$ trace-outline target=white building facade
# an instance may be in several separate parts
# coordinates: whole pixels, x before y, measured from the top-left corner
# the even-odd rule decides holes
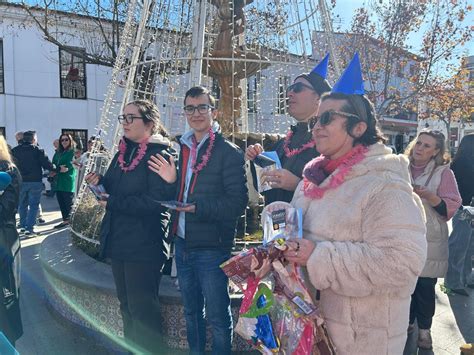
[[[65,131],[73,133],[77,141],[81,138],[83,145],[94,132],[100,117],[100,112],[110,76],[111,68],[86,64],[74,56],[74,51],[68,52],[43,39],[40,33],[24,12],[16,6],[9,4],[0,4],[0,11],[3,15],[0,21],[0,128],[4,133],[10,146],[16,145],[15,136],[16,131],[36,130],[40,144],[51,158],[53,152],[52,141]],[[77,28],[69,28],[65,25],[63,31],[77,31]]]

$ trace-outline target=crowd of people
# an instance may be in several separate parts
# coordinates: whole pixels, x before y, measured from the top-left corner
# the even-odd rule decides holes
[[[446,277],[446,287],[456,293],[469,296],[464,287],[471,286],[472,216],[468,208],[473,198],[474,164],[474,135],[465,136],[451,165],[443,133],[429,129],[421,131],[403,155],[393,154],[379,128],[374,106],[365,92],[357,53],[333,88],[326,79],[328,56],[310,72],[299,75],[287,89],[288,111],[297,122],[274,147],[283,167],[263,174],[272,189],[264,193],[265,204],[284,200],[303,211],[303,239],[289,239],[284,256],[287,261],[301,266],[310,292],[325,318],[329,334],[339,354],[401,354],[408,335],[418,326],[418,347],[426,349],[433,347],[430,330],[435,309],[435,287],[438,278]],[[219,266],[231,257],[238,219],[244,213],[248,200],[245,160],[253,160],[264,151],[262,145],[251,145],[243,152],[221,134],[216,118],[218,113],[217,102],[207,88],[196,86],[186,91],[183,108],[190,130],[176,138],[174,149],[155,104],[140,99],[127,103],[118,119],[124,132],[117,151],[104,175],[91,172],[84,176],[87,183],[101,189],[96,202],[105,208],[100,235],[100,255],[110,260],[124,327],[124,335],[129,350],[138,353],[161,353],[163,346],[158,296],[161,277],[173,247],[191,354],[204,354],[206,347],[206,322],[211,326],[213,354],[230,354],[233,335],[228,279]],[[11,247],[18,238],[14,214],[19,203],[20,227],[31,234],[37,217],[43,170],[49,171],[63,219],[58,228],[67,226],[78,178],[89,157],[75,156],[75,142],[69,134],[61,134],[52,162],[37,145],[35,132],[25,132],[20,145],[12,149],[12,158],[0,136],[0,170],[11,174],[12,182],[0,196],[0,234],[2,257],[7,259],[5,272],[14,272],[16,249]],[[0,325],[8,324],[12,331],[6,333],[12,343],[22,334],[20,314],[5,314],[0,306]],[[450,239],[446,222],[454,216],[453,231]],[[172,208],[166,208],[162,201],[173,201]]]

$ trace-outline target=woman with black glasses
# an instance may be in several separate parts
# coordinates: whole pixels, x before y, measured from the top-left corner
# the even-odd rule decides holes
[[[159,154],[166,159],[170,160],[174,152],[168,139],[168,135],[160,121],[160,115],[156,106],[149,101],[137,100],[127,104],[118,119],[123,129],[123,136],[119,144],[119,150],[113,158],[105,175],[101,176],[91,173],[86,176],[86,182],[95,185],[102,184],[106,191],[98,203],[105,207],[106,211],[101,228],[101,256],[110,259],[124,326],[124,334],[129,350],[135,353],[161,353],[161,323],[158,296],[162,268],[169,255],[168,233],[169,213],[159,202],[175,198],[175,185],[166,183],[161,177],[150,170],[147,163],[151,156]]]
[[[55,171],[50,174],[56,177],[56,183],[55,190],[63,221],[53,228],[62,228],[68,226],[70,214],[72,208],[75,189],[76,174],[76,170],[73,163],[76,144],[71,135],[69,134],[62,134],[59,138],[59,146],[53,157],[52,161],[55,166]]]
[[[302,266],[315,299],[320,298],[319,303],[338,354],[401,354],[405,345],[410,297],[417,278],[424,264],[426,249],[425,232],[421,202],[413,192],[408,175],[408,162],[405,157],[392,154],[390,149],[384,145],[385,139],[379,130],[374,107],[364,94],[363,83],[358,58],[356,56],[329,94],[323,95],[313,133],[316,149],[322,154],[305,165],[303,174],[304,178],[297,188],[291,204],[303,211],[303,239],[294,239],[288,242],[291,247],[285,254],[286,259]]]
[[[297,76],[293,84],[288,87],[286,91],[288,102],[288,112],[296,121],[296,125],[290,127],[285,138],[278,141],[271,149],[277,152],[283,168],[265,174],[265,179],[273,188],[263,193],[266,205],[275,201],[283,201],[290,202],[296,187],[302,177],[303,166],[319,154],[315,149],[311,134],[311,119],[316,115],[322,94],[332,89],[326,79],[328,61],[329,57],[327,55],[311,72]],[[248,147],[245,154],[246,160],[254,160],[264,149],[259,143]]]
[[[451,218],[461,205],[461,198],[453,172],[450,168],[450,157],[446,149],[446,140],[444,135],[437,130],[425,129],[420,132],[417,137],[407,148],[405,152],[410,161],[410,173],[414,191],[422,200],[426,216],[426,224],[427,230],[426,237],[428,244],[426,264],[418,280],[412,297],[410,309],[410,319],[408,332],[413,332],[416,320],[419,328],[418,341],[418,346],[423,349],[432,349],[432,340],[430,330],[435,312],[435,286],[438,278],[443,278],[448,268],[448,230],[447,221]]]

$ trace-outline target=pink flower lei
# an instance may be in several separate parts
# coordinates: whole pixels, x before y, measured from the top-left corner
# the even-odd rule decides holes
[[[126,144],[123,138],[120,140],[119,147],[119,153],[118,162],[120,167],[122,171],[127,172],[134,170],[145,155],[147,150],[148,138],[144,140],[139,144],[139,148],[138,152],[136,156],[128,166],[125,166],[124,155],[126,151]]]
[[[315,146],[315,141],[311,140],[303,145],[299,148],[295,149],[290,149],[289,147],[291,139],[294,133],[291,129],[290,129],[287,134],[284,141],[284,145],[283,147],[285,154],[286,157],[289,158],[299,154],[304,151]]]
[[[328,183],[323,188],[307,179],[304,175],[303,179],[303,190],[305,196],[314,199],[321,199],[327,191],[339,187],[345,180],[346,175],[351,172],[354,166],[365,158],[368,148],[362,145],[358,145],[353,148],[351,154],[341,162],[334,173],[330,175],[327,179],[329,179]],[[311,165],[312,167],[317,168],[317,165],[323,165],[327,158],[322,155],[308,162],[307,166]]]
[[[208,164],[214,144],[215,140],[215,134],[212,129],[212,128],[213,127],[209,128],[209,144],[204,155],[203,156],[201,161],[196,167],[197,159],[197,149],[198,143],[194,135],[193,138],[193,145],[191,151],[191,156],[192,158],[191,165],[193,173],[196,174],[198,173]]]

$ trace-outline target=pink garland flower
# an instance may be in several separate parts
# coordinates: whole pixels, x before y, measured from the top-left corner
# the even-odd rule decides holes
[[[124,140],[125,139],[121,139],[119,145],[119,153],[118,162],[120,167],[122,171],[127,172],[134,170],[145,155],[147,150],[148,142],[148,138],[147,138],[140,143],[138,152],[136,156],[128,166],[125,166],[124,156],[126,151],[126,144]]]
[[[193,135],[193,145],[191,149],[191,154],[192,160],[191,165],[193,173],[196,174],[200,172],[208,163],[210,159],[216,136],[211,127],[210,129],[209,127],[209,144],[204,155],[203,156],[200,163],[196,166],[197,160],[197,148],[198,144],[194,137]]]
[[[289,147],[291,140],[292,137],[294,133],[291,129],[287,134],[284,141],[284,145],[283,147],[286,157],[289,158],[299,154],[302,152],[315,146],[315,141],[311,140],[303,145],[299,148],[295,149],[290,149]]]
[[[303,181],[303,190],[305,196],[314,199],[321,199],[328,190],[337,188],[344,183],[346,177],[352,170],[354,166],[365,158],[368,148],[362,145],[358,145],[352,149],[352,153],[347,158],[343,160],[337,168],[335,172],[328,177],[329,181],[324,187],[321,187],[304,176]],[[321,155],[308,163],[305,169],[309,166],[310,169],[317,169],[324,164],[327,158]]]

